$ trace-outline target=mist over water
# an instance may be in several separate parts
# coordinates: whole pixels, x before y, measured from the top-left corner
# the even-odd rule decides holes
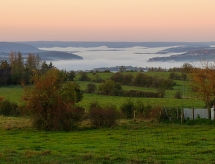
[[[83,60],[63,60],[53,61],[53,63],[56,67],[60,69],[71,70],[90,70],[96,68],[106,67],[121,66],[147,67],[158,67],[167,68],[176,67],[180,67],[186,62],[177,62],[173,61],[169,62],[148,62],[148,58],[149,59],[153,57],[166,57],[168,56],[182,54],[180,53],[173,53],[163,54],[159,53],[160,51],[173,47],[159,47],[155,48],[141,47],[119,48],[111,48],[104,46],[100,46],[102,47],[92,47],[88,48],[82,47],[60,47],[44,48],[40,48],[41,50],[56,51],[60,51],[72,53],[80,56],[83,57]],[[198,65],[198,63],[197,63],[193,63],[191,64]]]

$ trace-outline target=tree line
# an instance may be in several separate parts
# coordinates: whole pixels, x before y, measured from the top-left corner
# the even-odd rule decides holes
[[[164,89],[172,89],[176,84],[173,80],[169,79],[166,79],[155,77],[150,76],[143,73],[139,73],[135,76],[134,76],[131,74],[125,74],[118,72],[119,73],[115,73],[110,79],[121,84],[125,85],[129,85],[143,87],[150,87]]]
[[[49,70],[55,68],[51,62],[48,65],[45,61],[41,61],[40,57],[37,55],[32,54],[28,54],[27,58],[25,59],[24,59],[22,54],[20,53],[14,53],[14,52],[9,54],[9,60],[2,60],[0,63],[0,86],[23,84],[32,84],[34,75],[41,75],[45,73]],[[68,72],[64,71],[61,71],[62,74],[65,74],[64,78],[67,80],[73,80],[76,74],[72,71]]]

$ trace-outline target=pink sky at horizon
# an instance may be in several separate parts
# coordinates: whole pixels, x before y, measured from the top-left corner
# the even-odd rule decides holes
[[[0,41],[27,41],[44,40],[83,41],[215,41],[215,0],[1,0],[0,5]]]

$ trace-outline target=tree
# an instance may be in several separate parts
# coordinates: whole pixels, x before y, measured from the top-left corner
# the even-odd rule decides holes
[[[174,97],[177,99],[181,99],[182,97],[182,95],[180,91],[178,91],[176,92]]]
[[[192,65],[188,63],[184,63],[182,67],[182,71],[185,73],[191,73],[193,70],[194,69]]]
[[[86,72],[80,72],[79,82],[80,81],[90,81],[90,79],[87,74]]]
[[[75,104],[81,100],[82,94],[78,85],[72,82],[65,83],[62,77],[62,73],[56,69],[52,69],[48,71],[43,75],[39,76],[35,76],[34,81],[34,86],[25,90],[24,101],[25,99],[27,109],[31,111],[33,117],[33,121],[36,128],[48,130],[69,130],[76,125],[76,124],[81,118],[83,112],[83,108],[77,108]]]
[[[193,90],[197,92],[205,103],[205,104],[209,111],[209,119],[210,117],[210,110],[211,106],[215,104],[215,66],[210,66],[206,65],[204,68],[200,69],[195,68],[192,74],[192,78]]]
[[[17,53],[11,53],[9,56],[10,63],[11,67],[11,79],[13,83],[18,84],[16,83],[21,83],[23,79],[24,71],[24,61],[21,53],[15,54]]]
[[[41,66],[41,61],[39,56],[37,54],[37,56],[33,54],[29,54],[26,60],[25,67],[24,75],[23,80],[26,83],[32,83],[32,78],[34,74],[38,72]]]
[[[97,88],[95,84],[93,83],[89,83],[87,86],[86,92],[89,93],[95,93],[95,92]]]
[[[10,79],[11,73],[10,75],[11,69],[11,68],[8,62],[5,60],[6,61],[1,61],[0,66],[0,84],[2,85],[6,85],[10,84]]]
[[[109,95],[118,96],[122,94],[122,88],[120,84],[115,82],[111,80],[108,80],[99,85],[99,92],[100,94]]]
[[[71,71],[67,73],[67,77],[68,81],[73,81],[76,75],[77,74],[73,71]]]

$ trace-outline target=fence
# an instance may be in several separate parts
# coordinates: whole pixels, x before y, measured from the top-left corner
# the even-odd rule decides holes
[[[205,119],[209,119],[214,120],[214,116],[215,112],[214,113],[215,108],[211,108],[211,110],[205,109],[197,109],[191,108],[193,109],[189,108],[184,108],[184,113],[183,111],[184,117],[184,119],[189,119],[194,120],[200,118]]]

